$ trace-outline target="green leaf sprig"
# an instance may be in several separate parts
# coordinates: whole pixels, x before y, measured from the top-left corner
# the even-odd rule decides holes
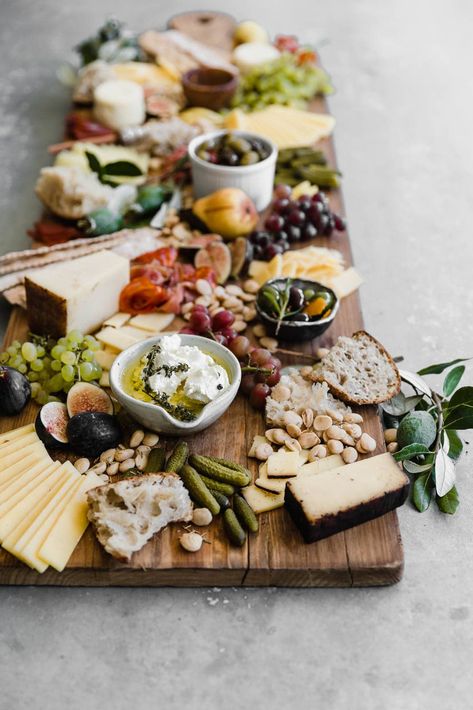
[[[458,358],[451,361],[427,366],[416,373],[400,370],[402,381],[411,386],[415,394],[407,396],[402,392],[381,405],[385,420],[392,426],[398,426],[402,419],[414,411],[425,411],[433,416],[437,430],[435,440],[431,446],[426,447],[424,443],[413,441],[394,454],[394,458],[400,463],[412,479],[411,498],[414,505],[420,512],[426,511],[434,497],[440,512],[452,515],[458,509],[459,498],[455,483],[455,464],[463,451],[463,443],[457,432],[462,430],[473,429],[473,387],[465,386],[457,389],[465,372],[465,366],[460,364],[472,358]],[[448,370],[443,382],[442,394],[433,391],[423,377],[432,374],[441,374]]]
[[[104,184],[115,186],[117,181],[113,178],[120,177],[138,177],[143,175],[143,173],[139,167],[134,163],[123,160],[111,162],[104,165],[101,164],[96,155],[88,151],[84,151],[90,168],[95,173],[96,173],[100,181]]]

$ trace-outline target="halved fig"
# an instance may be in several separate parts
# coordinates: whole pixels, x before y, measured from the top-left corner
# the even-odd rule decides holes
[[[114,412],[113,404],[108,394],[99,386],[91,383],[83,382],[76,382],[68,392],[66,405],[68,414],[71,417],[84,412],[99,412],[112,415]]]
[[[65,404],[58,402],[50,402],[42,406],[35,420],[35,429],[39,437],[46,447],[63,448],[68,444],[67,427],[69,420],[67,409]]]
[[[253,244],[245,237],[239,237],[232,241],[229,247],[230,249],[232,260],[231,273],[232,277],[237,278],[247,272],[250,263],[253,257]]]
[[[211,267],[215,271],[218,284],[224,284],[230,276],[232,264],[232,259],[229,247],[224,242],[213,242],[206,247],[199,250],[196,255],[194,261],[196,268],[207,266]]]
[[[67,432],[69,440],[69,445],[76,454],[93,458],[97,457],[104,451],[111,448],[115,448],[120,443],[122,436],[122,432],[117,417],[101,412],[94,412],[86,411],[72,417],[69,421],[67,428]]]

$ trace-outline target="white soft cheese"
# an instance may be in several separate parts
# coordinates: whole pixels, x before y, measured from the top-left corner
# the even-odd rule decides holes
[[[212,357],[204,353],[196,346],[183,346],[178,334],[163,337],[160,342],[160,352],[155,355],[153,365],[157,368],[164,365],[173,367],[185,363],[189,368],[184,372],[173,372],[168,377],[164,371],[158,372],[149,378],[148,383],[152,390],[158,393],[164,393],[170,397],[175,394],[180,385],[182,384],[184,393],[188,398],[205,404],[213,400],[229,387],[228,375],[224,368],[214,361]]]

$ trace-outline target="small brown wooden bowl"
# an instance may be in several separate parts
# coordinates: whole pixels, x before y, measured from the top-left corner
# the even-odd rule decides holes
[[[225,70],[214,68],[197,68],[189,71],[183,75],[182,80],[183,90],[190,105],[203,107],[214,110],[218,110],[228,105],[236,90],[238,83],[238,77]]]

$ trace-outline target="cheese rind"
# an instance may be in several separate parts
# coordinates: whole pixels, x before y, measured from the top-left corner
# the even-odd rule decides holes
[[[98,328],[105,319],[117,312],[120,291],[129,282],[129,263],[127,259],[112,252],[104,250],[69,261],[52,265],[36,270],[25,277],[28,319],[30,328],[33,332],[58,337],[64,336],[69,330],[78,330],[83,333],[89,333]]]
[[[273,494],[263,490],[254,485],[250,485],[240,490],[249,506],[250,506],[257,515],[266,512],[268,512],[284,506],[284,493]]]
[[[288,482],[285,492],[285,505],[294,521],[299,528],[306,542],[314,542],[378,517],[403,504],[408,494],[409,480],[405,473],[400,469],[390,454],[383,454],[314,475],[304,475]]]

